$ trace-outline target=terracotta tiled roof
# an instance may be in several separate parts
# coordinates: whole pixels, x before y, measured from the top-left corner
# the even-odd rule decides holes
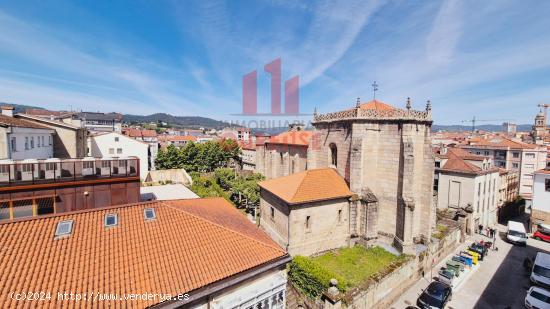
[[[454,147],[450,147],[446,149],[448,153],[455,155],[463,159],[473,161],[482,161],[486,159],[487,159],[487,157],[479,155],[472,154],[465,150],[460,148]]]
[[[75,307],[75,302],[57,300],[57,292],[82,293],[86,292],[119,294],[136,293],[191,294],[195,290],[228,277],[286,256],[285,252],[264,233],[247,220],[237,209],[221,198],[153,202],[143,203],[34,218],[0,224],[0,266],[0,308],[11,308],[24,305],[8,297],[12,291],[43,291],[52,293],[52,301],[40,301],[24,304],[36,308],[52,308]],[[156,304],[159,300],[143,300],[80,302],[76,306],[90,308],[104,307],[121,308],[142,308]],[[57,224],[64,220],[74,220],[73,231],[69,237],[55,240],[54,235]],[[104,228],[104,215],[117,212],[119,221],[118,227]],[[157,219],[144,221],[144,208],[154,208]]]
[[[124,129],[123,131],[124,135],[126,135],[130,137],[156,137],[157,135],[156,131],[154,130],[145,130],[147,129],[142,130],[138,129],[131,128],[127,129]]]
[[[271,137],[266,143],[274,144],[295,145],[308,146],[311,139],[313,135],[313,131],[287,131],[289,132],[284,132],[278,135]]]
[[[360,104],[359,108],[364,109],[383,110],[395,110],[395,107],[392,106],[386,103],[376,100],[371,100],[373,101],[368,101],[370,102]]]
[[[484,157],[470,154],[462,149],[458,148],[447,148],[447,160],[442,169],[444,170],[464,173],[479,174],[498,172],[498,168],[493,167],[485,170],[467,161],[473,160],[477,161],[485,159]]]
[[[29,128],[40,129],[44,129],[53,130],[49,128],[30,121],[28,121],[4,115],[0,115],[0,126],[7,126],[20,127]]]
[[[532,149],[537,148],[537,145],[524,143],[522,142],[514,141],[508,138],[502,136],[498,136],[490,139],[473,139],[469,140],[469,145],[474,147],[479,146],[489,148],[494,147],[499,148],[522,149]]]
[[[344,179],[332,168],[322,168],[320,169],[315,169],[289,175],[260,182],[260,187],[274,194],[289,204],[297,204],[315,201],[347,197],[354,195],[349,189]]]
[[[550,169],[546,168],[547,169],[542,169],[535,172],[535,173],[540,174],[550,174]]]
[[[183,136],[179,135],[159,135],[158,138],[159,141],[196,141],[197,139],[197,137],[188,135]]]

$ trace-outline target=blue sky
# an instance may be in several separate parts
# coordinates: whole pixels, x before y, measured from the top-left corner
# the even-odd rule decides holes
[[[283,80],[300,75],[300,112],[311,113],[315,106],[321,112],[340,110],[354,105],[358,96],[364,101],[372,99],[372,81],[379,83],[377,98],[396,106],[404,106],[406,98],[411,97],[414,108],[424,109],[426,100],[432,100],[435,123],[456,124],[475,115],[479,119],[510,119],[518,123],[531,123],[538,110],[537,103],[550,101],[550,1],[405,1],[334,1],[304,2],[277,0],[241,1],[50,1],[0,1],[0,101],[43,106],[47,108],[96,110],[138,114],[165,112],[177,115],[197,115],[229,120],[229,115],[241,112],[242,75],[256,69],[259,74],[259,112],[269,112],[269,79],[262,66],[278,57],[282,58]]]

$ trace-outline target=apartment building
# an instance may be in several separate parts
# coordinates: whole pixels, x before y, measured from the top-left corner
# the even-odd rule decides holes
[[[54,154],[54,143],[55,130],[40,124],[15,117],[13,113],[14,108],[11,106],[1,106],[2,112],[0,116],[0,159],[22,160],[27,159],[43,159],[52,158]]]
[[[0,292],[0,308],[19,308],[24,301],[11,296],[16,288],[22,292],[33,291],[51,292],[51,296],[32,302],[32,308],[86,307],[129,308],[285,308],[287,279],[285,266],[290,260],[289,255],[234,207],[222,198],[158,201],[78,211],[59,215],[0,223],[0,242],[2,246],[2,266]],[[58,293],[74,293],[72,298],[60,299]],[[86,300],[76,299],[75,294],[88,296]],[[110,297],[117,294],[120,298]]]
[[[102,133],[98,133],[90,135],[88,145],[89,143],[90,156],[98,158],[124,158],[129,156],[133,156],[138,158],[140,162],[140,177],[144,180],[147,175],[149,158],[149,144],[143,141],[140,141],[115,132],[106,132]]]
[[[99,159],[87,157],[82,159],[62,159],[52,158],[44,160],[0,160],[0,221],[45,215],[138,202],[140,194],[139,160],[134,157],[122,159]]]
[[[244,170],[255,171],[256,167],[256,146],[253,142],[249,141],[251,142],[239,142],[239,145],[241,149],[240,160],[241,158],[242,168]]]
[[[17,114],[16,118],[31,122],[55,130],[55,134],[53,136],[53,157],[58,158],[82,158],[86,156],[87,152],[87,129],[60,121],[38,116],[23,114]]]
[[[545,146],[530,144],[512,140],[503,136],[497,136],[492,138],[471,140],[460,146],[473,154],[491,157],[496,167],[507,169],[519,172],[520,180],[520,187],[519,192],[522,197],[530,200],[533,190],[533,173],[537,170],[542,169],[546,167],[547,149]]]
[[[499,196],[500,184],[500,174],[499,169],[493,166],[491,158],[482,156],[474,155],[460,148],[442,148],[437,154],[435,174],[434,188],[437,192],[437,209],[447,209],[464,210],[472,213],[471,221],[466,224],[471,233],[477,226],[481,224],[485,226],[494,225],[497,221],[497,212],[500,195]]]
[[[534,185],[532,205],[531,216],[531,223],[533,227],[540,223],[550,224],[550,169],[547,168],[536,171],[534,174]]]

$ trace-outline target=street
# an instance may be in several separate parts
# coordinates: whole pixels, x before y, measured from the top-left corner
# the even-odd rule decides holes
[[[525,257],[534,257],[538,251],[550,253],[550,244],[529,238],[526,247],[512,245],[504,241],[506,226],[498,225],[499,237],[496,243],[499,251],[491,251],[487,257],[480,263],[480,267],[459,287],[457,291],[453,291],[452,301],[448,303],[446,308],[460,309],[465,308],[493,309],[516,308],[524,308],[524,300],[526,293],[530,286],[529,273],[523,269],[523,261]],[[422,290],[428,286],[431,273],[427,272],[425,278],[420,279],[415,285],[406,292],[391,306],[395,309],[400,309],[412,305],[416,305],[416,300]],[[475,239],[489,240],[481,235],[475,235],[464,243],[461,248],[465,248]],[[437,270],[433,269],[433,276],[437,275]]]

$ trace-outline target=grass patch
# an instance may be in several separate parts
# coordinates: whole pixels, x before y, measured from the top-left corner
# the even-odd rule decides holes
[[[446,225],[438,224],[437,224],[436,228],[437,230],[438,231],[432,234],[432,237],[440,240],[444,238],[448,231],[448,227]]]
[[[356,246],[351,248],[345,248],[332,252],[327,253],[317,257],[312,258],[312,260],[330,272],[335,274],[345,279],[346,283],[351,287],[356,286],[372,277],[383,270],[387,268],[393,263],[405,258],[405,256],[398,257],[378,246],[367,249],[361,246]]]

